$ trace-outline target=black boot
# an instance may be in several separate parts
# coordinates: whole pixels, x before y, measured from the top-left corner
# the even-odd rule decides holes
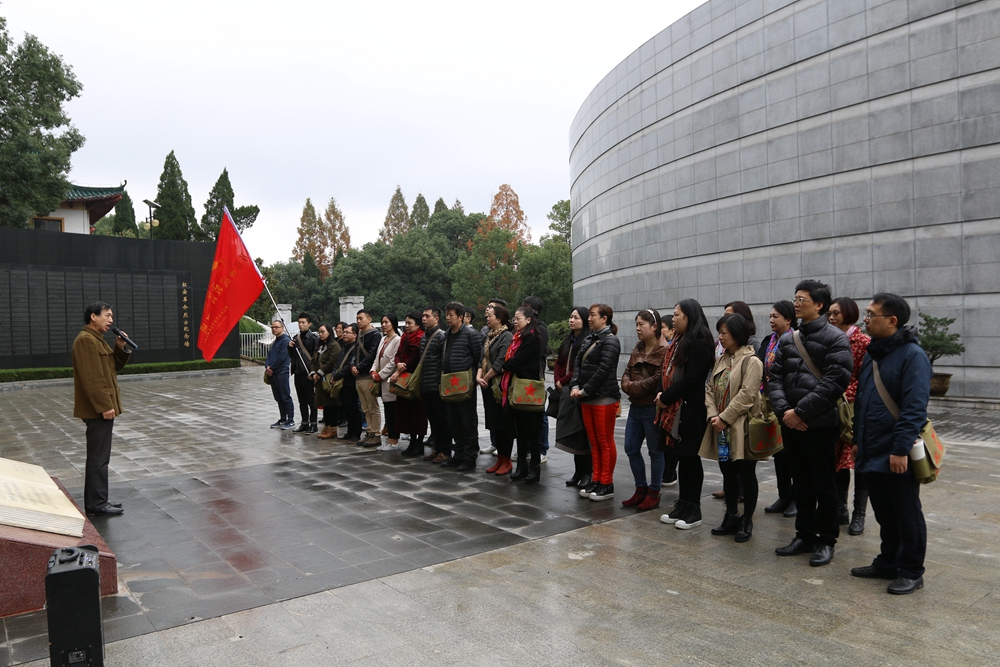
[[[792,504],[792,500],[789,498],[783,498],[779,497],[774,503],[764,508],[765,513],[783,513]]]
[[[839,508],[838,513],[838,517],[839,525],[844,526],[850,524],[851,520],[851,517],[846,503],[842,503]]]
[[[424,451],[424,445],[421,437],[415,437],[411,435],[410,443],[406,450],[400,453],[402,457],[411,457],[422,456]]]
[[[753,525],[752,517],[744,515],[741,520],[739,529],[735,537],[735,542],[742,543],[749,541],[752,535]]]
[[[533,465],[524,480],[526,484],[537,483],[540,479],[540,465]]]
[[[855,536],[863,534],[865,527],[865,520],[866,514],[864,510],[859,510],[855,509],[853,513],[848,530],[849,535]]]
[[[579,483],[582,478],[581,472],[577,471],[571,478],[565,481],[565,485],[568,487],[575,487]]]
[[[592,473],[585,473],[577,483],[576,486],[579,489],[583,489],[590,485],[592,481]]]
[[[310,422],[309,427],[309,433],[312,434],[318,433],[319,429],[318,428],[318,423],[316,422]]]
[[[527,455],[523,454],[518,457],[515,471],[510,476],[510,481],[517,481],[523,479],[528,475],[529,471],[528,459]]]
[[[731,514],[727,513],[724,518],[722,524],[718,527],[711,530],[711,535],[732,535],[737,533],[740,527],[742,517],[738,514]]]

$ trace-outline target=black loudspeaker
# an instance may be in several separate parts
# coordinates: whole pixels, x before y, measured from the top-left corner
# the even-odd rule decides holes
[[[45,582],[50,658],[51,667],[104,667],[104,645],[100,587],[99,557],[97,548],[89,545],[77,548],[63,548],[55,550],[50,558]]]

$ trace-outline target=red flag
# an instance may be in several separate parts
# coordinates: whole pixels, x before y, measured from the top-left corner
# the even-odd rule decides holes
[[[209,284],[204,305],[199,333],[198,346],[206,360],[211,361],[226,338],[246,311],[256,300],[264,289],[264,282],[257,266],[250,256],[230,216],[228,209],[224,207]]]

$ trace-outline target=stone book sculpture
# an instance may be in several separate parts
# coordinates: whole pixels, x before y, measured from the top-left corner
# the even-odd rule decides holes
[[[79,510],[41,466],[0,458],[0,524],[78,537],[82,536],[85,519]]]

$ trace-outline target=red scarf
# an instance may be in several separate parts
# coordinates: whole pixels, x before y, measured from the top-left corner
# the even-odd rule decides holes
[[[512,371],[504,371],[501,378],[501,405],[506,406],[508,399],[508,394],[509,388],[513,375]],[[510,360],[514,355],[522,343],[521,331],[515,331],[512,341],[506,352],[505,361]]]
[[[667,434],[666,442],[668,446],[674,446],[675,442],[670,435],[681,406],[682,398],[664,407],[658,407],[657,415],[655,419],[656,424]],[[664,357],[661,376],[662,391],[666,392],[674,382],[674,360],[683,334],[674,337]]]

